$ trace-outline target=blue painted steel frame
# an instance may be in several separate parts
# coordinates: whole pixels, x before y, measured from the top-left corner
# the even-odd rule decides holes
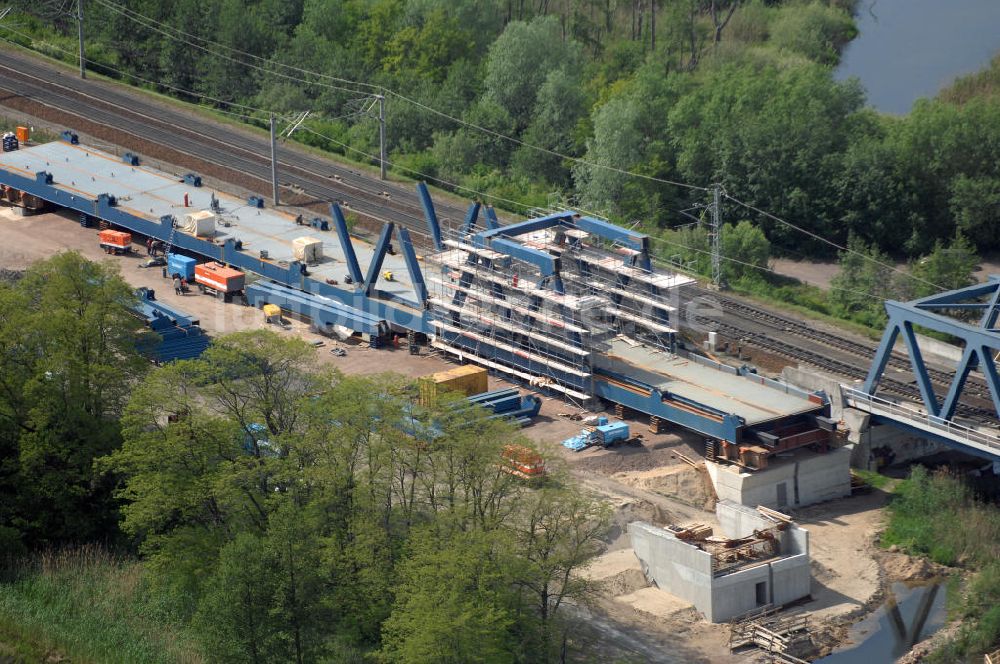
[[[480,202],[476,201],[470,205],[463,223],[461,234],[466,235],[471,233],[474,228],[480,212],[481,206]]]
[[[349,275],[355,284],[361,284],[364,279],[349,232],[346,221],[338,203],[332,203],[330,206],[331,213],[343,252]]]
[[[652,266],[649,250],[649,235],[620,227],[609,222],[577,214],[570,211],[561,211],[556,213],[501,227],[490,228],[475,235],[473,244],[484,249],[491,246],[497,236],[511,237],[563,225],[585,231],[607,240],[620,243],[640,253],[635,258],[636,267],[652,272]]]
[[[691,412],[690,408],[682,408],[671,405],[669,396],[665,399],[663,394],[655,387],[651,388],[649,395],[645,396],[599,379],[594,379],[595,394],[616,403],[620,403],[634,410],[659,417],[710,437],[734,443],[741,443],[741,434],[745,423],[737,416],[731,414],[719,417],[703,416]]]
[[[51,173],[38,172],[33,180],[0,168],[0,183],[31,194],[55,205],[97,218],[146,236],[166,241],[173,236],[172,243],[173,247],[242,269],[291,287],[320,295],[384,319],[399,328],[425,333],[433,333],[429,317],[422,303],[411,305],[415,311],[392,305],[359,292],[351,291],[308,278],[301,273],[299,262],[292,262],[286,268],[264,261],[236,250],[233,239],[227,239],[222,246],[182,233],[171,234],[173,219],[169,216],[156,221],[141,218],[120,210],[109,204],[109,195],[102,194],[95,200],[60,189],[53,185]]]
[[[433,203],[425,182],[418,182],[417,187],[417,191],[425,214],[425,218],[428,224],[434,246],[438,251],[442,251],[443,247],[441,231],[439,221]]]
[[[886,300],[885,306],[889,321],[864,385],[864,392],[874,394],[889,361],[895,341],[902,335],[909,352],[910,360],[923,401],[928,413],[946,420],[952,418],[970,372],[975,368],[981,368],[989,389],[998,419],[1000,419],[1000,376],[994,358],[1000,351],[1000,332],[995,327],[1000,310],[1000,276],[991,276],[989,282],[923,298],[907,303]],[[919,347],[914,330],[915,325],[956,337],[964,342],[965,347],[954,378],[943,401],[939,403]],[[977,326],[936,313],[936,310],[982,310],[983,314]],[[968,302],[969,299],[988,297],[988,302]]]

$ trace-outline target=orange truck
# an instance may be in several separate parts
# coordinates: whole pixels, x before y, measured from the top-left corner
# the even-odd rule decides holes
[[[130,233],[112,230],[102,230],[99,234],[99,245],[107,254],[119,254],[131,252],[131,246],[132,238]]]
[[[227,301],[234,295],[241,294],[245,287],[245,273],[235,269],[227,267],[217,262],[207,262],[195,266],[195,282],[202,293],[209,293]]]

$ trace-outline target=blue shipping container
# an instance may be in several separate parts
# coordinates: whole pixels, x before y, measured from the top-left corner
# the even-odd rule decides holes
[[[185,279],[190,282],[194,282],[196,259],[181,255],[175,254],[167,254],[167,261],[168,275],[179,274]]]

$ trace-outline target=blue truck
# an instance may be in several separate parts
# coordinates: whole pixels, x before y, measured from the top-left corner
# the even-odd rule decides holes
[[[573,451],[581,451],[589,447],[599,445],[608,448],[616,443],[628,441],[630,437],[628,424],[622,421],[609,423],[605,417],[598,419],[598,426],[585,429],[579,434],[562,442],[563,446]]]

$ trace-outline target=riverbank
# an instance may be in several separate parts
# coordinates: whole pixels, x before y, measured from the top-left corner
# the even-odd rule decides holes
[[[943,664],[961,661],[990,652],[1000,644],[1000,511],[995,504],[982,502],[959,477],[940,472],[931,473],[915,465],[909,478],[899,484],[888,510],[888,526],[881,538],[882,545],[922,558],[928,565],[935,564],[945,567],[953,579],[952,598],[949,602],[949,618],[953,623],[945,635],[935,640],[935,647],[922,661]]]

